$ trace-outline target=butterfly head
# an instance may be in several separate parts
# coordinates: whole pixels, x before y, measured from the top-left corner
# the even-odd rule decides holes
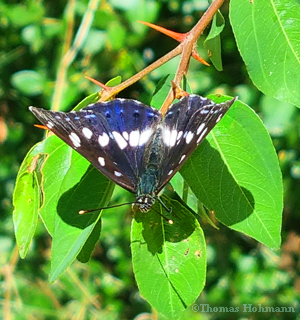
[[[141,195],[137,197],[136,200],[135,206],[136,206],[138,210],[145,213],[149,211],[155,202],[156,198],[150,195]]]

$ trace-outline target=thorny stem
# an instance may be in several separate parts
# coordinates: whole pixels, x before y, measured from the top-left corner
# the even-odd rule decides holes
[[[187,72],[190,59],[193,50],[199,37],[210,22],[217,11],[221,7],[225,0],[214,0],[210,6],[197,23],[191,30],[186,38],[174,49],[156,61],[133,76],[120,84],[111,88],[107,91],[103,91],[100,101],[104,101],[112,97],[122,90],[136,82],[146,75],[171,59],[180,54],[181,54],[181,59],[174,78],[174,83],[179,87],[183,77]],[[168,94],[165,100],[161,109],[162,114],[165,114],[168,108],[171,104],[174,99],[174,94],[172,88]]]
[[[219,8],[221,7],[225,0],[214,0],[210,6],[197,23],[191,30],[188,35],[179,45],[183,47],[183,48],[179,65],[175,75],[174,82],[177,86],[180,86],[181,81],[183,77],[187,72],[190,59],[193,50],[199,37],[210,22],[213,18]],[[162,114],[165,114],[168,108],[171,104],[175,97],[172,88],[168,94],[161,108]]]

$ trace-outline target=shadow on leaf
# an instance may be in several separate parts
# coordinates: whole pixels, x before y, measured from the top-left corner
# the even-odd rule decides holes
[[[204,140],[197,150],[193,154],[183,167],[180,172],[187,183],[198,199],[210,210],[214,211],[217,219],[227,226],[233,225],[245,220],[255,212],[255,201],[251,191],[239,185],[228,169],[218,150],[214,149],[207,140]]]
[[[99,215],[99,211],[94,212],[81,215],[80,216],[79,211],[88,208],[95,208],[99,207],[99,199],[94,199],[89,192],[89,190],[94,184],[95,178],[98,178],[94,176],[99,174],[95,168],[90,165],[85,173],[82,177],[80,181],[71,188],[62,194],[58,202],[57,207],[57,212],[63,221],[68,224],[81,229],[84,229],[96,221]]]
[[[183,241],[188,239],[188,238],[194,231],[196,227],[196,222],[195,218],[188,209],[187,209],[178,202],[167,197],[163,195],[162,200],[168,208],[172,208],[172,212],[170,213],[165,210],[162,211],[161,205],[157,201],[153,207],[153,209],[146,213],[136,212],[134,216],[136,222],[141,223],[143,228],[142,232],[142,236],[145,241],[144,245],[147,244],[148,250],[153,255],[163,252],[163,244],[166,242],[170,242],[174,243]],[[170,224],[167,220],[169,219],[173,220],[173,224]],[[165,219],[157,213],[161,211]]]

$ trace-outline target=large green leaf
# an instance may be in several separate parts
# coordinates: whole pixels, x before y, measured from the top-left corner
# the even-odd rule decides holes
[[[238,0],[230,0],[230,18],[233,29],[239,50],[247,67],[250,76],[255,85],[264,93],[273,96],[279,100],[292,103],[300,107],[300,41],[300,4],[298,0],[268,0],[260,1]]]
[[[181,173],[196,196],[208,208],[214,211],[217,219],[230,228],[244,233],[273,248],[278,248],[280,244],[280,236],[283,201],[281,174],[276,154],[270,138],[260,119],[252,110],[237,100],[222,120],[193,154],[181,170]],[[217,102],[222,102],[222,98],[210,97]]]
[[[45,155],[41,153],[43,149],[43,143],[38,143],[27,154],[22,163],[16,180],[16,184],[13,196],[13,203],[14,207],[13,216],[16,239],[21,258],[25,258],[27,252],[31,241],[37,226],[38,212],[42,199],[42,192],[40,188],[41,174],[40,169]]]
[[[44,176],[43,186],[44,194],[44,203],[40,213],[48,230],[51,234],[53,239],[52,246],[52,255],[50,279],[53,281],[69,266],[79,253],[82,261],[88,260],[95,243],[99,238],[101,227],[99,211],[98,212],[81,215],[79,213],[80,210],[92,209],[102,207],[106,205],[110,198],[113,190],[113,183],[91,166],[88,161],[56,137],[52,136],[45,140],[43,153],[48,154],[48,158],[42,169]]]
[[[170,224],[161,216],[156,211],[160,210],[159,205],[157,203],[152,210],[146,214],[140,213],[136,214],[132,225],[131,246],[133,261],[133,267],[137,283],[141,293],[147,300],[150,304],[169,319],[176,319],[188,306],[194,302],[201,292],[205,284],[206,266],[206,250],[203,232],[194,216],[184,207],[176,201],[171,201],[164,197],[163,200],[166,205],[172,209],[172,219],[174,223]]]
[[[221,50],[221,43],[220,34],[222,31],[224,27],[225,23],[224,19],[220,11],[217,11],[217,12],[214,16],[212,21],[210,31],[207,37],[203,43],[204,46],[208,51],[210,59],[215,67],[218,71],[222,71],[223,69],[222,65]]]

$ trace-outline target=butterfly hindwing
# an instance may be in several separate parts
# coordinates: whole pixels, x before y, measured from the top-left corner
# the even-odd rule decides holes
[[[234,99],[218,104],[214,103],[212,100],[195,95],[190,95],[183,98],[177,103],[171,106],[167,112],[163,121],[163,133],[162,137],[164,144],[164,159],[162,165],[162,170],[163,174],[161,175],[158,190],[161,190],[172,177],[181,167],[187,159],[213,128],[221,119],[235,100]]]
[[[50,111],[31,107],[30,109],[41,122],[54,133],[69,145],[90,161],[96,168],[113,181],[129,191],[135,192],[137,186],[141,168],[142,157],[146,143],[150,140],[155,131],[156,123],[160,121],[161,117],[159,112],[134,100],[116,99],[112,101],[93,104],[79,111],[66,113]]]

